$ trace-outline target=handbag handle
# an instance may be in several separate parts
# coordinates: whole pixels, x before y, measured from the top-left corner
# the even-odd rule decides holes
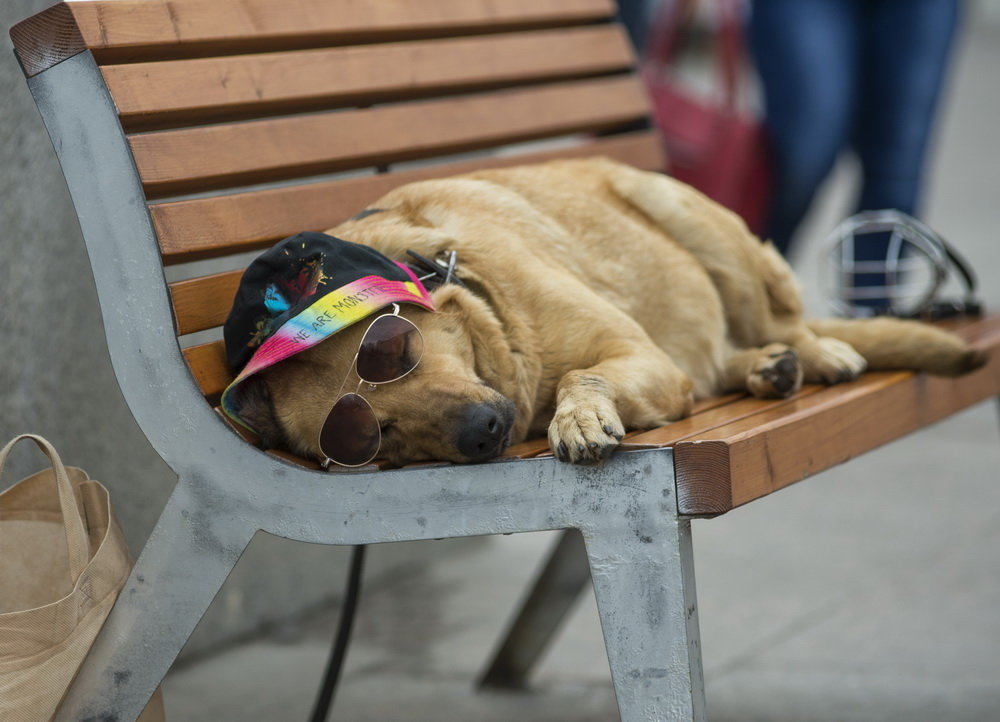
[[[49,457],[55,474],[60,505],[67,537],[69,564],[72,583],[75,584],[89,562],[89,539],[73,487],[61,459],[52,444],[42,437],[34,434],[23,434],[12,439],[0,452],[0,474],[1,474],[11,450],[20,440],[31,439]]]
[[[740,75],[740,61],[746,54],[742,29],[740,5],[739,0],[710,0],[717,24],[713,46],[717,72],[723,91],[723,106],[734,113],[739,102],[738,91],[738,82]],[[689,30],[697,0],[668,0],[661,3],[647,34],[645,61],[660,65],[668,65],[674,57],[683,34]]]

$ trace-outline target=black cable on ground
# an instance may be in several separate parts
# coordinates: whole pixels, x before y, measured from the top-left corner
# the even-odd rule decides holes
[[[365,550],[365,545],[353,546],[345,596],[338,627],[319,693],[310,718],[310,722],[327,722],[328,717],[350,640],[360,589]]]

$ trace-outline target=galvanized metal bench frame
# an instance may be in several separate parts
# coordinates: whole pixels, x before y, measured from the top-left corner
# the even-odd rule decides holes
[[[749,436],[736,421],[717,437],[666,448],[620,452],[599,468],[574,467],[549,458],[501,461],[477,466],[450,466],[330,475],[291,464],[256,449],[226,427],[203,397],[178,346],[156,235],[139,172],[100,69],[89,50],[73,47],[26,76],[62,165],[90,254],[114,368],[128,405],[150,443],[179,477],[175,488],[106,625],[60,711],[59,719],[135,720],[255,533],[262,531],[300,541],[345,545],[563,529],[581,531],[588,565],[580,565],[580,536],[565,535],[549,567],[556,577],[540,583],[485,681],[506,686],[519,685],[570,601],[590,576],[593,581],[621,718],[626,722],[705,719],[689,518],[723,512],[997,392],[1000,387],[1000,364],[994,363],[974,382],[946,382],[905,375],[884,375],[844,396],[848,404],[933,400],[932,409],[813,467],[795,461],[779,468],[755,463],[759,439],[781,434],[798,444],[814,418],[841,414],[836,401],[813,388],[813,396],[758,415],[762,431]],[[673,443],[669,429],[636,437],[640,443]],[[736,469],[743,462],[754,477],[737,488]],[[1000,347],[1000,333],[992,328],[986,345]],[[702,474],[707,459],[716,467]]]

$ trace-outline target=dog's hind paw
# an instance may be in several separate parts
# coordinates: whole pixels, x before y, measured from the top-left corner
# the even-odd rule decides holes
[[[803,379],[803,371],[795,350],[783,344],[772,344],[760,350],[762,354],[747,377],[747,388],[757,398],[785,398],[800,390]]]
[[[867,367],[867,362],[849,343],[830,337],[820,337],[807,345],[797,345],[796,349],[803,368],[806,383],[814,383],[834,384],[856,379]]]
[[[618,445],[625,431],[617,412],[610,401],[602,400],[597,404],[560,404],[549,427],[548,435],[550,447],[559,460],[579,464],[596,464],[609,456]]]

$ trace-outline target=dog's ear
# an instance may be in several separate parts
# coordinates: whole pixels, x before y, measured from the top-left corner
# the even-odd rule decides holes
[[[510,349],[505,336],[503,325],[487,302],[480,296],[465,288],[450,284],[441,287],[434,292],[433,299],[439,312],[452,317],[459,321],[469,335],[478,360],[482,352],[488,357],[509,355]]]
[[[286,436],[278,420],[266,380],[259,375],[246,379],[239,390],[238,405],[237,412],[252,428],[260,438],[262,447],[283,449],[287,447]]]
[[[468,339],[474,370],[478,378],[511,400],[519,411],[519,422],[524,427],[517,433],[525,433],[530,422],[535,402],[535,390],[542,373],[542,362],[539,354],[531,350],[539,347],[533,331],[515,312],[501,318],[494,309],[488,286],[467,270],[461,275],[468,288],[449,284],[436,289],[432,295],[440,314],[434,315],[449,325],[459,325]]]

